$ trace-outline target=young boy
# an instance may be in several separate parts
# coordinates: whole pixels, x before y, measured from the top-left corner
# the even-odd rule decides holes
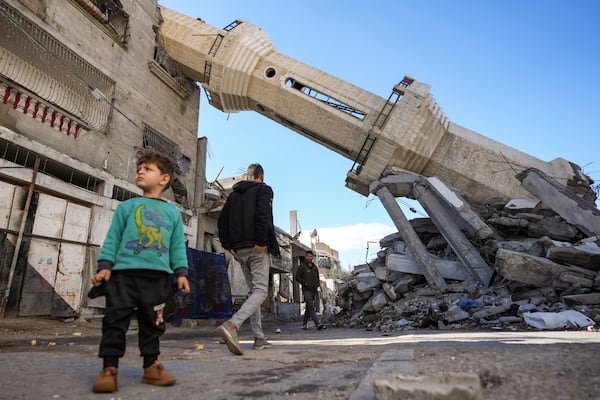
[[[163,315],[167,299],[172,294],[170,274],[175,274],[177,288],[188,294],[190,290],[187,274],[188,263],[181,214],[174,206],[160,199],[160,194],[170,186],[174,171],[174,163],[168,158],[154,151],[145,150],[137,160],[136,185],[143,190],[143,197],[133,198],[123,202],[117,207],[112,218],[112,222],[99,255],[97,272],[92,278],[92,284],[96,287],[101,284],[105,285],[106,307],[102,325],[102,337],[98,354],[103,360],[103,368],[93,387],[93,393],[110,393],[117,390],[118,359],[124,355],[126,346],[126,335],[132,313],[136,314],[138,325],[138,344],[143,361],[143,383],[161,386],[172,386],[177,380],[157,361],[159,353],[159,338],[165,331],[166,325]]]

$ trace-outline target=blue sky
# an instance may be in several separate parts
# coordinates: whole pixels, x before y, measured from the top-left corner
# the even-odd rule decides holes
[[[237,18],[261,27],[280,53],[328,73],[384,98],[390,94],[394,85],[406,75],[431,85],[431,92],[451,121],[546,161],[561,157],[580,165],[593,179],[600,181],[600,133],[598,128],[600,104],[600,2],[593,0],[558,1],[554,0],[536,1],[434,1],[430,0],[361,2],[353,1],[324,3],[311,0],[298,2],[272,1],[223,1],[158,0],[160,4],[222,29]],[[367,256],[371,260],[379,248],[378,240],[396,229],[377,197],[364,197],[344,187],[344,180],[352,162],[252,111],[227,115],[209,105],[202,93],[198,135],[208,137],[207,179],[232,176],[240,174],[250,162],[260,162],[265,169],[265,181],[275,189],[274,216],[276,226],[289,231],[289,210],[296,210],[301,228],[305,233],[317,229],[320,239],[339,251],[343,267],[364,263]],[[409,218],[424,216],[409,211],[403,206]]]

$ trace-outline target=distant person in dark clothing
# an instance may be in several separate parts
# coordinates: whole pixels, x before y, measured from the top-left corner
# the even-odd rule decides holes
[[[267,296],[268,288],[270,261],[269,254],[279,255],[279,248],[275,235],[272,210],[273,192],[270,186],[264,183],[264,170],[260,164],[252,164],[247,168],[246,180],[234,185],[233,191],[228,197],[218,219],[218,228],[220,241],[224,248],[230,252],[240,264],[247,284],[250,289],[250,294],[241,307],[232,317],[217,328],[217,333],[227,344],[229,351],[237,355],[242,355],[243,351],[238,341],[237,331],[246,320],[250,317],[250,326],[255,338],[253,349],[260,349],[271,346],[266,340],[263,334],[260,308]]]
[[[301,263],[296,272],[294,280],[302,285],[303,295],[305,302],[305,311],[303,321],[303,329],[306,330],[309,319],[312,319],[318,330],[324,329],[324,324],[320,323],[316,314],[315,307],[315,302],[317,295],[317,291],[320,287],[319,269],[313,262],[314,254],[312,251],[308,250],[305,255],[305,261]]]

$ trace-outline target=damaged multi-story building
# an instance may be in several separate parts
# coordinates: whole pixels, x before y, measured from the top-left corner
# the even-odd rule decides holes
[[[37,1],[26,1],[0,1],[0,208],[2,292],[3,307],[11,314],[69,316],[77,314],[89,300],[85,296],[90,273],[95,267],[96,257],[110,223],[112,213],[118,202],[142,194],[134,184],[136,150],[150,147],[163,151],[177,160],[177,176],[172,190],[165,194],[166,199],[176,203],[183,217],[186,237],[190,246],[198,247],[198,217],[194,211],[201,197],[203,181],[195,178],[203,175],[206,138],[197,138],[200,90],[194,82],[183,75],[178,67],[156,43],[155,30],[162,19],[155,1]]]

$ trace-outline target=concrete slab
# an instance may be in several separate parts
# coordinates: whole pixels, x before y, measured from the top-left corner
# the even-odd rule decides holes
[[[349,400],[375,400],[374,384],[376,380],[394,376],[398,374],[409,374],[413,373],[415,369],[414,360],[414,349],[408,349],[406,350],[388,350],[383,352],[377,361],[375,361],[362,380],[356,390],[350,395]]]

